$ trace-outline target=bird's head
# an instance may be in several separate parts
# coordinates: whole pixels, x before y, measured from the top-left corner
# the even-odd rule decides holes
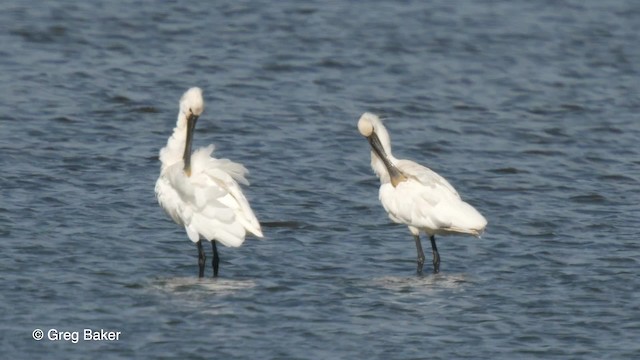
[[[180,111],[184,114],[187,119],[190,117],[194,117],[197,119],[202,113],[204,109],[204,103],[202,95],[202,90],[197,87],[192,87],[183,94],[180,101]]]
[[[360,118],[358,122],[358,129],[361,134],[365,137],[369,137],[373,134],[374,130],[374,122],[380,122],[379,118],[375,115],[371,113],[365,112]]]
[[[204,103],[201,89],[197,87],[192,87],[184,93],[180,101],[180,110],[181,114],[179,114],[178,127],[186,125],[186,136],[185,147],[183,157],[185,174],[191,177],[191,151],[193,134],[198,118],[202,113],[204,109]]]
[[[374,150],[376,149],[389,155],[391,155],[391,149],[390,138],[387,131],[379,117],[372,113],[366,112],[360,116],[358,123],[358,129],[361,135],[367,138],[371,144]]]
[[[371,146],[372,154],[372,166],[377,175],[384,181],[389,181],[395,186],[408,178],[395,166],[395,159],[391,153],[391,147],[389,134],[378,116],[369,112],[365,112],[360,118],[358,122],[358,129],[361,135],[367,138]]]

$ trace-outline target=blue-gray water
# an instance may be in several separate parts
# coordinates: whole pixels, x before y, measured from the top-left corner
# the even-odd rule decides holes
[[[53,1],[34,3],[6,0],[0,3],[0,277],[0,346],[4,358],[398,359],[637,358],[640,354],[640,225],[640,80],[640,4],[636,1],[416,1],[360,3],[344,1],[217,2]],[[190,86],[203,87],[207,107],[197,126],[195,145],[217,144],[217,155],[245,164],[252,186],[244,190],[264,228],[265,241],[250,239],[239,249],[221,248],[221,278],[197,280],[197,249],[157,205],[152,188],[160,170],[157,154],[174,127],[179,96]],[[357,133],[356,121],[364,110],[385,116],[397,157],[414,159],[444,175],[490,222],[484,237],[440,237],[441,274],[415,275],[415,245],[406,227],[390,223],[377,198],[378,181],[370,168],[368,142]],[[32,330],[81,331],[85,328],[121,331],[119,342],[33,341]]]

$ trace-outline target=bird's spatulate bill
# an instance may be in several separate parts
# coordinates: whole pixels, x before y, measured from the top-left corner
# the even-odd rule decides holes
[[[187,130],[185,147],[183,156],[184,166],[184,170],[187,176],[191,177],[191,165],[192,143],[193,135],[198,116],[192,114],[187,117]]]

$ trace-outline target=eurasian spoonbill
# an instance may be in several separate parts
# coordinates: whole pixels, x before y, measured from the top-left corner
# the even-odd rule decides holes
[[[248,172],[244,166],[226,159],[217,159],[211,156],[215,146],[210,145],[191,152],[192,140],[196,122],[204,109],[204,105],[201,88],[193,87],[186,91],[180,100],[177,124],[165,147],[160,150],[161,172],[155,187],[155,192],[160,205],[175,223],[184,227],[190,240],[197,244],[198,252],[199,277],[203,277],[206,258],[202,244],[203,239],[211,241],[213,253],[212,265],[214,278],[218,275],[219,259],[216,242],[229,247],[238,247],[243,243],[247,232],[259,238],[263,236],[260,225],[253,212],[238,183],[249,184],[245,177]]]
[[[379,199],[393,222],[407,225],[414,238],[418,255],[417,270],[421,274],[425,258],[419,236],[420,231],[424,231],[430,238],[433,256],[434,273],[439,273],[440,258],[436,244],[435,235],[468,234],[479,237],[483,232],[487,224],[486,220],[475,208],[463,201],[457,192],[447,180],[430,169],[410,160],[399,160],[392,155],[390,137],[382,122],[377,115],[366,112],[358,120],[358,131],[367,138],[371,146],[371,166],[380,180]]]

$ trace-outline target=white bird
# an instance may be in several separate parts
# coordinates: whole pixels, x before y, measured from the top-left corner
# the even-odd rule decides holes
[[[213,276],[217,277],[219,262],[216,241],[228,247],[238,247],[243,243],[247,232],[259,238],[263,236],[260,225],[253,212],[238,183],[249,184],[245,177],[248,172],[244,166],[226,159],[217,159],[211,156],[215,146],[210,145],[191,152],[193,134],[197,120],[205,108],[201,88],[193,87],[186,91],[180,100],[177,124],[165,147],[160,150],[161,172],[155,187],[156,196],[160,205],[175,223],[184,227],[190,240],[197,244],[198,251],[199,277],[203,277],[206,258],[202,246],[202,238],[211,241],[213,252]]]
[[[392,155],[390,137],[382,122],[376,114],[364,113],[358,121],[358,131],[367,138],[371,146],[371,166],[380,180],[379,199],[393,222],[407,225],[414,238],[418,255],[417,270],[421,274],[425,258],[419,236],[420,231],[424,231],[430,238],[433,256],[434,273],[439,273],[440,257],[436,246],[435,235],[468,234],[478,237],[482,234],[487,224],[486,219],[474,208],[462,200],[457,192],[447,180],[428,168],[409,160],[399,160]]]

